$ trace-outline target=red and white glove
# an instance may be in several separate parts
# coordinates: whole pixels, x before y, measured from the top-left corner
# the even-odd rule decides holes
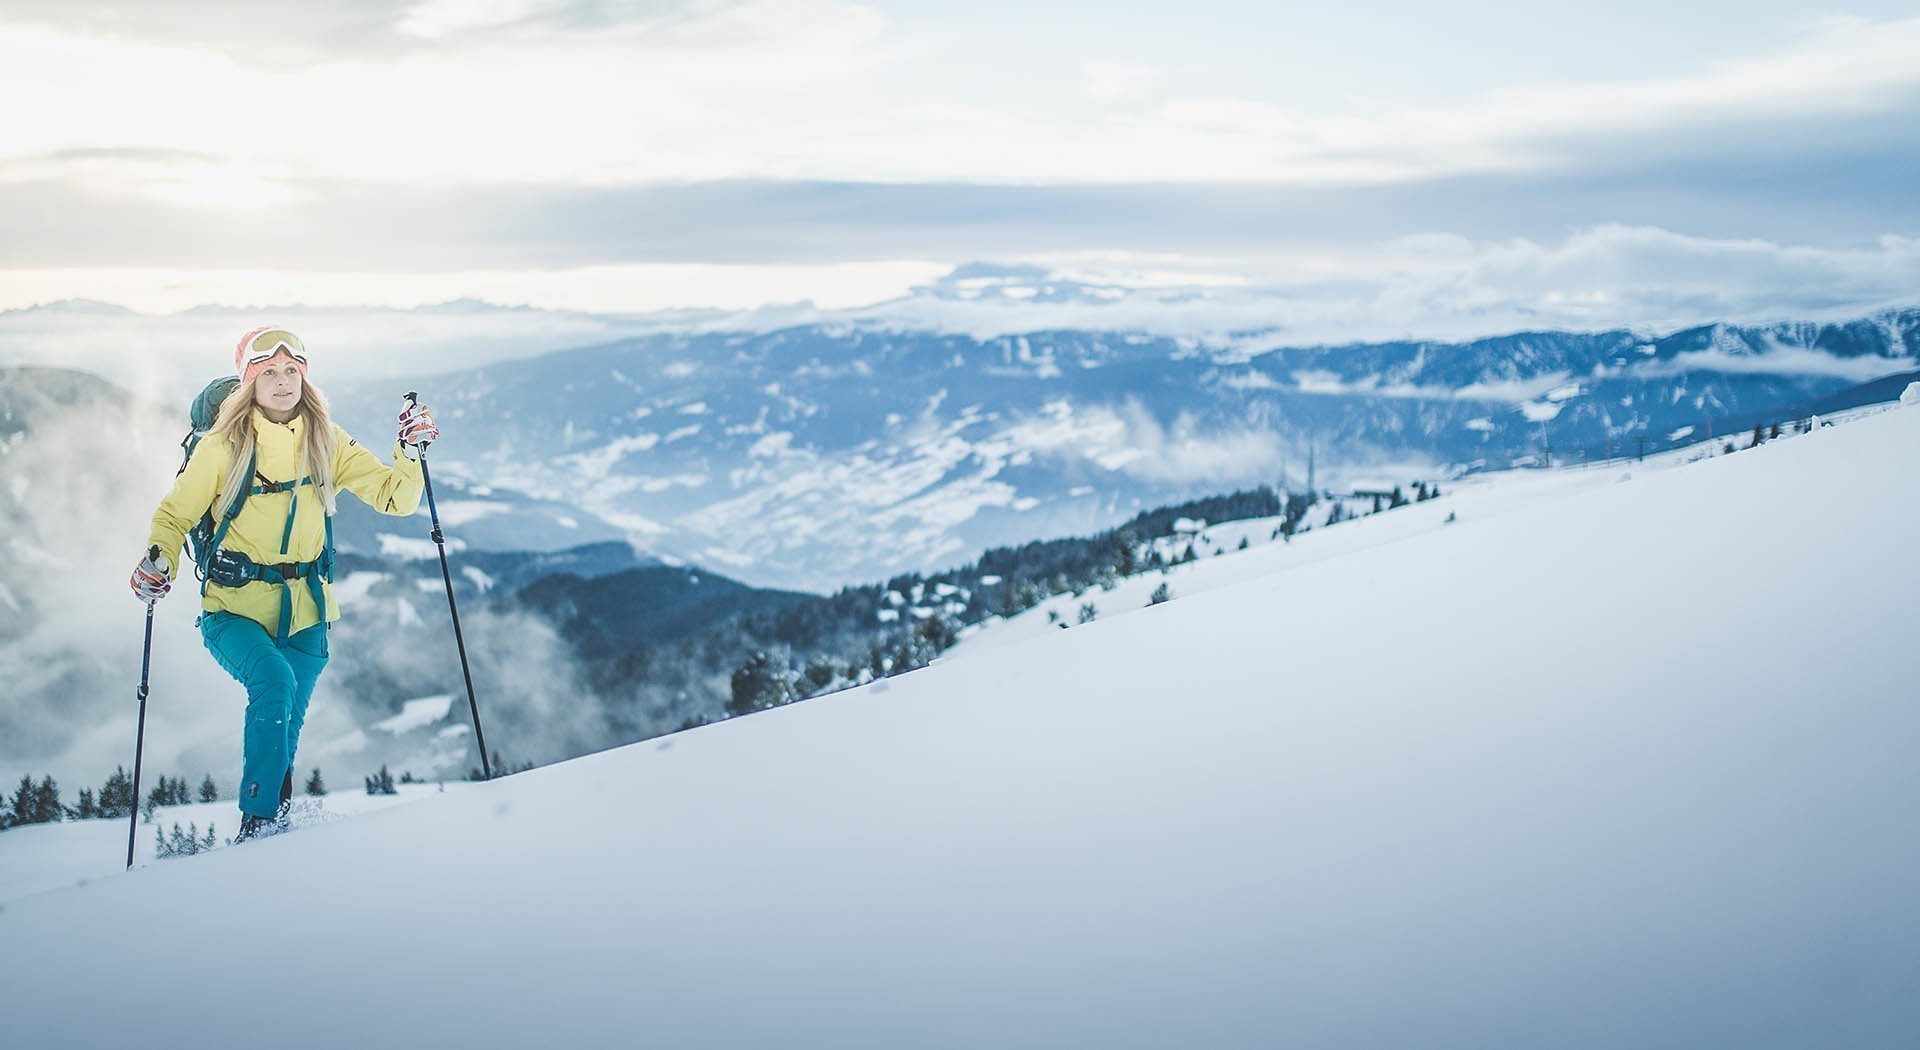
[[[140,562],[130,577],[130,585],[136,598],[145,603],[151,603],[166,595],[171,590],[171,583],[167,575],[168,566],[165,558],[149,555]]]
[[[439,438],[440,433],[426,405],[414,401],[398,416],[398,436],[403,445],[416,450]]]

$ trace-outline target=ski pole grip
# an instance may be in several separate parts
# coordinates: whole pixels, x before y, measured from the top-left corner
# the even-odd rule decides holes
[[[417,404],[418,395],[416,391],[410,390],[403,395],[410,408]],[[417,446],[423,454],[428,446],[429,442],[420,442]]]

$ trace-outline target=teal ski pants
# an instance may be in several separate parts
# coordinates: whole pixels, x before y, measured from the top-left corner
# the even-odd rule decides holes
[[[204,615],[199,624],[203,642],[223,669],[246,687],[247,697],[243,739],[244,763],[237,799],[242,813],[269,818],[277,812],[283,781],[290,777],[300,734],[313,688],[329,657],[326,625],[315,625],[278,643],[269,631],[251,619],[222,610]]]

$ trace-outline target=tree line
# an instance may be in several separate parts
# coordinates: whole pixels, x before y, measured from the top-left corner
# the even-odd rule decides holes
[[[136,805],[134,783],[123,767],[117,767],[97,791],[90,787],[81,789],[74,805],[64,805],[58,784],[50,774],[36,782],[31,775],[24,775],[10,797],[0,796],[0,829],[26,825],[72,820],[125,818],[133,813]],[[147,794],[140,807],[149,820],[155,808],[218,800],[220,790],[209,772],[196,789],[190,788],[186,779],[162,775]]]

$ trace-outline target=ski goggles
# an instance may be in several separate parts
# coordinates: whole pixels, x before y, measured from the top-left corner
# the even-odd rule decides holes
[[[290,332],[279,328],[268,328],[253,334],[242,344],[239,356],[239,364],[242,368],[267,362],[281,352],[285,352],[295,361],[303,366],[307,364],[306,352],[299,338]]]

